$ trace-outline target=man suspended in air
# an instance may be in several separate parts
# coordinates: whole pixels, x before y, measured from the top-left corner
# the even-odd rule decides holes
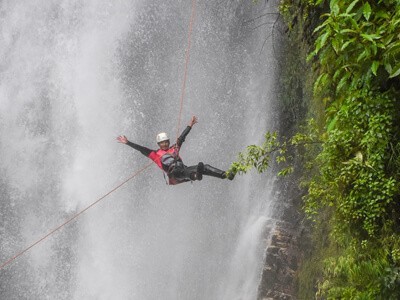
[[[188,181],[202,180],[202,176],[205,175],[211,176],[223,179],[228,178],[229,180],[233,180],[235,174],[228,174],[223,171],[201,162],[193,166],[185,166],[179,154],[180,147],[181,147],[191,129],[198,121],[197,117],[193,116],[191,119],[189,124],[182,133],[178,139],[176,144],[170,146],[170,141],[166,133],[162,132],[157,135],[156,139],[159,149],[157,150],[153,150],[136,144],[131,142],[123,135],[116,138],[119,142],[130,146],[155,162],[169,177],[169,184],[173,185]]]

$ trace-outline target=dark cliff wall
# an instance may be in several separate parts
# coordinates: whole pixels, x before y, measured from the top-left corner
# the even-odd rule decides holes
[[[298,299],[298,271],[304,257],[312,246],[311,242],[310,225],[306,220],[301,208],[304,192],[299,186],[303,171],[302,158],[296,157],[296,153],[291,153],[295,158],[295,172],[287,177],[278,179],[275,194],[278,200],[277,211],[281,212],[275,223],[267,230],[264,266],[259,287],[258,300],[269,300],[273,299],[290,300]],[[307,81],[307,75],[310,71],[305,59],[309,42],[307,38],[308,34],[304,34],[303,28],[296,25],[289,31],[287,26],[281,17],[280,23],[277,27],[281,34],[279,59],[280,63],[280,72],[276,84],[278,89],[279,135],[285,137],[291,137],[305,121],[311,97],[311,90]],[[274,167],[269,171],[277,173]]]

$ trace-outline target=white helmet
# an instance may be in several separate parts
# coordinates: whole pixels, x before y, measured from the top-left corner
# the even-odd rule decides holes
[[[169,140],[169,138],[165,132],[161,132],[163,133],[159,133],[156,137],[156,139],[157,143],[158,143]]]

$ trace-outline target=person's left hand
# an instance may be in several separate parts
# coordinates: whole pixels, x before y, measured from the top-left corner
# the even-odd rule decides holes
[[[189,124],[190,128],[191,127],[195,124],[198,123],[198,118],[196,116],[192,116],[191,120]]]

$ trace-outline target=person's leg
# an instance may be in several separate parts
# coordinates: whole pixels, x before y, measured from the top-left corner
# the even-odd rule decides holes
[[[219,178],[223,179],[226,178],[225,172],[221,170],[211,166],[207,164],[204,164],[204,168],[203,175],[205,175]]]
[[[227,174],[226,172],[219,169],[211,166],[207,164],[199,163],[199,165],[201,164],[204,166],[202,174],[205,175],[219,178],[223,179],[228,178],[229,180],[233,180],[234,176],[234,174]]]
[[[201,162],[197,165],[191,166],[188,167],[182,164],[178,164],[174,169],[169,176],[181,181],[187,181],[202,180],[202,175],[205,175],[223,179],[228,178],[229,180],[233,180],[235,174],[227,174],[226,172],[211,166],[207,164]]]

